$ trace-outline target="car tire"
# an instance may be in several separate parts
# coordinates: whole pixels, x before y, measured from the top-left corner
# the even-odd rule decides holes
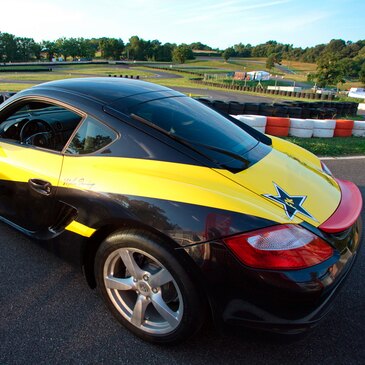
[[[155,343],[173,343],[180,342],[194,335],[201,327],[205,318],[205,312],[204,299],[198,289],[189,272],[189,263],[184,262],[183,252],[178,253],[164,241],[148,232],[137,230],[127,230],[113,233],[102,242],[95,257],[95,275],[98,288],[107,306],[116,318],[127,328],[136,335],[145,340]]]

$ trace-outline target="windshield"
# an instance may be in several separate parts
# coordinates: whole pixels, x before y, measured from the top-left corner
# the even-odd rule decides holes
[[[217,149],[216,151],[211,150],[208,153],[204,148],[204,154],[214,154],[214,158],[217,159],[217,151],[219,149],[241,156],[257,145],[258,141],[228,119],[197,101],[188,97],[169,97],[150,101],[139,104],[129,108],[129,112],[142,118],[178,138],[199,146],[205,145]],[[227,155],[223,157],[221,154],[220,158],[227,159]]]

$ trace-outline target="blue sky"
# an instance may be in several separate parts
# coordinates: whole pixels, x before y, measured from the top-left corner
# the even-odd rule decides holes
[[[240,42],[254,45],[271,40],[303,47],[329,42],[333,38],[355,41],[365,38],[365,0],[229,0],[225,1],[205,0],[80,0],[0,0],[0,31],[33,38],[37,41],[45,40],[54,40],[60,37],[80,37],[89,38],[102,36],[120,38],[126,43],[133,34],[148,40],[157,39],[164,43],[169,42],[178,44],[199,41],[215,48],[223,49]]]

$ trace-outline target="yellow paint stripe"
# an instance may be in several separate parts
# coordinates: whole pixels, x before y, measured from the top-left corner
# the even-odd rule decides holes
[[[91,237],[96,230],[80,223],[76,221],[74,221],[68,225],[65,229],[67,230],[75,233],[88,238]]]
[[[63,188],[70,188],[100,193],[111,193],[167,200],[233,211],[272,220],[283,224],[289,220],[281,207],[277,207],[270,202],[263,199],[258,205],[258,195],[246,189],[222,175],[222,170],[214,170],[207,167],[152,160],[148,160],[129,158],[88,156],[81,157],[71,156],[65,156],[62,173],[59,186]],[[299,223],[303,220],[294,218],[292,223]]]
[[[54,186],[58,185],[59,176],[62,165],[63,156],[58,154],[30,148],[13,144],[0,142],[0,180],[22,182],[27,183],[29,179],[34,178],[42,179],[48,181]]]
[[[283,139],[278,137],[270,136],[272,140],[274,148],[282,152],[295,159],[300,158],[301,163],[306,165],[308,167],[318,170],[318,169],[322,171],[321,163],[317,156],[297,145],[289,142]]]

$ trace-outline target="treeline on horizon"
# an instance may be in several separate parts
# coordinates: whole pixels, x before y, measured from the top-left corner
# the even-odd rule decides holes
[[[35,42],[33,38],[19,37],[12,34],[0,32],[0,61],[5,62],[25,62],[43,59],[46,52],[50,61],[53,57],[74,58],[93,58],[99,51],[102,58],[117,60],[128,56],[130,60],[147,61],[172,61],[172,51],[179,46],[174,43],[167,43],[163,44],[157,40],[145,40],[133,35],[125,45],[122,39],[102,37],[89,39],[81,38],[60,38],[55,41],[49,41]],[[291,44],[284,44],[271,40],[255,46],[241,43],[235,45],[224,50],[213,48],[200,42],[179,45],[195,50],[210,51],[221,54],[228,50],[230,57],[256,58],[265,57],[275,54],[282,59],[312,63],[316,63],[323,52],[330,47],[334,51],[339,52],[342,58],[355,58],[360,55],[365,56],[365,39],[354,42],[337,39],[328,43],[305,48],[295,47]]]
[[[66,59],[91,59],[97,56],[103,59],[116,60],[126,59],[140,61],[151,61],[183,63],[189,59],[194,59],[194,51],[206,51],[221,55],[226,60],[232,57],[256,58],[261,57],[268,58],[267,68],[273,68],[276,62],[280,64],[282,60],[299,61],[317,64],[317,72],[309,77],[321,84],[345,82],[345,78],[353,78],[365,81],[365,40],[359,40],[355,42],[333,39],[328,43],[305,48],[295,47],[290,44],[284,44],[271,40],[255,46],[241,43],[235,45],[224,50],[215,49],[205,44],[198,42],[187,44],[162,43],[157,40],[145,40],[133,35],[126,44],[122,39],[102,37],[89,39],[79,38],[60,38],[54,41],[45,40],[41,42],[35,42],[33,38],[20,37],[7,33],[0,32],[0,62],[24,62],[58,58]]]

